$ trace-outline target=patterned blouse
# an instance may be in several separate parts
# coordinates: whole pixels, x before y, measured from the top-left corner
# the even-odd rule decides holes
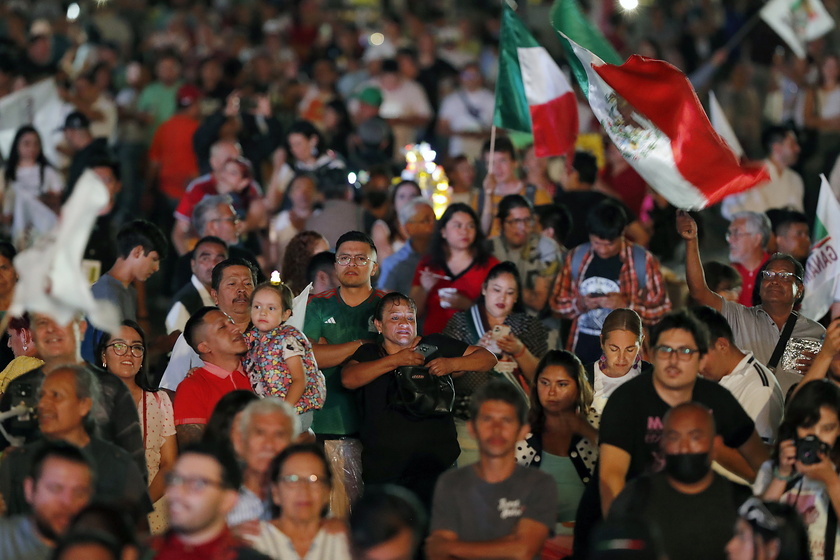
[[[262,397],[275,396],[285,399],[292,382],[292,376],[286,361],[295,355],[301,358],[306,379],[306,387],[298,403],[293,403],[299,414],[322,408],[326,395],[325,379],[323,374],[318,368],[310,341],[299,330],[289,325],[281,325],[263,334],[255,327],[246,332],[246,340],[249,346],[249,350],[244,361],[244,366],[256,394]]]

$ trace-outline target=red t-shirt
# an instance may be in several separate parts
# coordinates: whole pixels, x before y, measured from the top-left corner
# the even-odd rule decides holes
[[[239,369],[223,377],[211,372],[211,370],[221,373],[225,373],[221,368],[205,363],[205,367],[198,369],[182,381],[178,386],[175,397],[174,406],[174,415],[175,425],[197,424],[206,424],[219,400],[226,394],[234,390],[242,389],[252,391],[251,385],[247,376]]]
[[[741,263],[732,263],[732,267],[735,268],[742,278],[742,291],[737,302],[747,307],[752,307],[753,303],[753,292],[757,277],[758,271],[770,257],[769,253],[765,252],[761,262],[754,270],[747,270]]]
[[[462,295],[475,302],[481,293],[481,288],[489,270],[500,262],[496,258],[491,256],[482,266],[474,262],[463,272],[455,277],[450,271],[433,266],[430,257],[424,257],[418,264],[411,286],[420,286],[420,279],[421,271],[427,267],[434,273],[452,278],[452,280],[439,279],[437,283],[429,293],[427,298],[425,319],[423,326],[423,335],[442,333],[450,318],[459,310],[452,308],[441,308],[438,289],[453,287]]]
[[[189,184],[174,213],[175,217],[182,220],[191,221],[193,211],[196,205],[207,195],[218,195],[215,178],[210,174],[199,177]],[[244,218],[252,201],[259,199],[262,195],[260,187],[252,180],[241,193],[229,193],[233,200],[234,209],[240,218]]]
[[[197,177],[199,172],[197,159],[193,147],[192,138],[200,123],[196,120],[183,115],[176,115],[160,125],[154,135],[149,151],[149,160],[160,165],[159,180],[160,190],[168,197],[177,200],[182,198],[190,181]]]
[[[205,543],[195,546],[186,544],[175,534],[170,532],[165,535],[153,538],[150,543],[150,547],[155,553],[155,560],[200,560],[215,559],[236,560],[266,558],[253,550],[248,544],[231,533],[226,526],[223,531],[215,538]]]

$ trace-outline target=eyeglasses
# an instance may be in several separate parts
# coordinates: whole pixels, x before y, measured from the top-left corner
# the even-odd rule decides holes
[[[117,342],[106,345],[106,348],[112,348],[114,352],[117,356],[125,356],[130,348],[131,355],[134,357],[139,358],[143,357],[145,350],[144,346],[139,344],[130,346],[124,343]]]
[[[375,262],[371,258],[361,255],[342,255],[336,258],[336,263],[342,266],[348,266],[352,263],[357,266],[366,266],[370,262]]]
[[[789,272],[781,271],[777,271],[765,270],[761,273],[763,279],[770,280],[777,279],[781,282],[792,282],[796,280],[801,282],[801,280],[796,274]]]
[[[292,474],[279,477],[279,482],[295,486],[304,486],[310,487],[320,482],[325,485],[326,481],[313,474],[306,476],[301,476]]]
[[[734,238],[736,239],[741,237],[750,235],[754,235],[756,232],[727,231],[725,235],[725,240],[728,242]]]
[[[658,358],[664,360],[669,360],[672,355],[675,355],[679,361],[688,361],[691,359],[692,355],[699,352],[699,350],[685,347],[675,348],[669,346],[661,345],[654,348]]]
[[[200,492],[210,486],[223,488],[225,485],[220,481],[216,481],[198,476],[190,476],[182,475],[172,472],[166,473],[165,480],[168,487],[177,486],[184,486],[188,491],[195,492]]]
[[[217,218],[209,220],[209,222],[226,222],[230,223],[234,225],[241,223],[241,220],[237,217],[228,217],[224,218]]]
[[[533,225],[534,221],[533,216],[528,218],[514,218],[506,219],[504,222],[509,225],[516,226],[528,226]]]

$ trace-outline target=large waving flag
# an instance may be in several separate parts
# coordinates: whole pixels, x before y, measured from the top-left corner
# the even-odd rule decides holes
[[[624,61],[606,38],[587,18],[580,8],[576,0],[556,0],[552,7],[550,15],[552,25],[555,30],[591,52],[607,63],[617,65],[621,65]],[[586,82],[586,71],[573,52],[569,44],[563,41],[569,63],[579,84]]]
[[[821,184],[813,235],[813,244],[806,265],[804,282],[805,286],[805,294],[801,306],[801,313],[813,320],[818,321],[828,312],[835,298],[835,294],[840,284],[840,217],[840,205],[824,175],[821,175]]]
[[[760,11],[760,16],[790,47],[797,57],[805,59],[806,55],[806,44],[824,35],[834,28],[835,23],[823,5],[819,0],[769,0]]]
[[[648,184],[675,206],[684,209],[700,209],[715,203],[728,195],[738,193],[770,179],[763,167],[741,167],[732,151],[712,127],[690,83],[684,74],[668,63],[635,55],[619,66],[608,64],[564,35],[574,55],[580,62],[585,72],[585,79],[580,84],[588,99],[593,112],[623,156]]]
[[[503,10],[500,40],[499,73],[496,84],[494,126],[533,134],[536,157],[543,157],[566,154],[572,151],[578,133],[578,114],[574,91],[563,73],[546,50],[534,38],[511,8],[505,4]]]

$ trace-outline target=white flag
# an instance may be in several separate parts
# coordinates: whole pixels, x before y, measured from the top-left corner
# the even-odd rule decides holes
[[[106,332],[114,332],[119,328],[121,317],[118,309],[113,303],[95,299],[91,291],[90,283],[82,268],[82,258],[95,222],[100,211],[109,203],[110,195],[107,188],[92,170],[87,170],[80,177],[70,197],[62,208],[58,222],[54,230],[40,238],[33,247],[18,254],[13,261],[19,278],[8,313],[12,316],[20,315],[25,311],[42,313],[50,316],[58,323],[64,325],[80,315],[85,315],[94,326]]]
[[[805,293],[801,306],[801,313],[816,322],[828,312],[835,298],[835,294],[840,284],[840,223],[840,205],[824,175],[821,175],[821,185],[814,228],[812,248],[807,261],[804,281]]]
[[[822,36],[835,27],[835,23],[825,8],[819,0],[771,0],[760,10],[760,16],[790,47],[797,57],[805,59],[806,55],[806,43]]]
[[[292,314],[286,324],[291,325],[303,333],[306,312],[309,296],[313,286],[310,282],[293,301],[292,310]]]
[[[709,115],[711,123],[716,132],[723,138],[735,154],[739,159],[744,156],[744,151],[739,141],[718,102],[714,93],[710,90],[709,95]]]

